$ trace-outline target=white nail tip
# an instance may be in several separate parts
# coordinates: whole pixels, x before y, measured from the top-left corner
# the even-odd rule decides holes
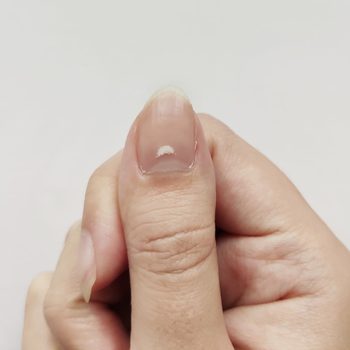
[[[164,155],[171,155],[175,154],[175,152],[174,148],[169,145],[164,145],[160,147],[159,148],[157,151],[156,158],[158,158]]]
[[[182,89],[174,86],[167,86],[167,87],[159,89],[152,95],[148,101],[148,103],[153,100],[160,97],[160,96],[165,95],[172,94],[180,97],[184,99],[189,101],[189,99],[188,97]]]

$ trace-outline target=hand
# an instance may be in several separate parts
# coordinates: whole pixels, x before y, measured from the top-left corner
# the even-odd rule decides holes
[[[350,254],[312,210],[292,184],[274,165],[225,126],[210,116],[195,115],[189,103],[181,96],[170,91],[160,93],[149,102],[136,120],[129,134],[124,151],[103,164],[91,177],[86,194],[83,220],[71,229],[55,273],[42,275],[33,283],[28,294],[23,349],[121,349],[200,349],[273,350],[278,349],[319,350],[331,348],[345,350],[350,347]],[[132,305],[131,322],[128,298],[131,289]],[[43,307],[48,325],[41,312]]]

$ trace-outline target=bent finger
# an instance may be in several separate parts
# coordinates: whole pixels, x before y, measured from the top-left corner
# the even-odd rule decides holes
[[[81,225],[78,223],[71,228],[66,240],[65,246],[61,255],[49,289],[45,299],[44,308],[44,313],[49,326],[53,333],[64,349],[72,349],[76,350],[81,349],[88,350],[103,349],[124,350],[128,349],[128,337],[121,320],[111,309],[109,306],[101,302],[97,302],[85,303],[80,288],[81,275],[80,264],[78,260],[79,249],[85,249],[80,243]]]
[[[126,253],[124,239],[119,217],[118,200],[118,179],[121,156],[121,150],[96,169],[90,179],[86,190],[82,223],[82,243],[88,248],[84,258],[85,269],[82,279],[82,283],[81,287],[85,300],[88,301],[90,297],[92,288],[96,292],[104,288],[114,281],[126,268],[127,264]]]
[[[199,114],[211,153],[216,174],[217,198],[216,222],[224,231],[241,235],[260,235],[274,232],[278,232],[302,222],[306,223],[317,217],[294,185],[280,169],[260,152],[241,138],[223,123],[211,116],[203,113]]]

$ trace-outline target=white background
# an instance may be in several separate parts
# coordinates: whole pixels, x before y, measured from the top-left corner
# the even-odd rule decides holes
[[[80,0],[0,0],[0,274],[0,350],[19,350],[25,292],[32,277],[39,271],[53,269],[68,226],[81,215],[84,190],[90,174],[97,166],[122,146],[130,124],[150,94],[163,85],[173,84],[182,87],[190,97],[196,110],[208,112],[220,118],[279,165],[297,185],[311,204],[346,245],[350,248],[350,183],[350,86],[350,5],[349,1],[296,0],[290,1],[273,0],[152,1]]]

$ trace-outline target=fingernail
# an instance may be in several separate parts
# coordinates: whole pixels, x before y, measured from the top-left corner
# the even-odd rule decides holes
[[[92,240],[91,235],[87,230],[83,230],[81,234],[79,252],[79,265],[78,267],[81,273],[81,291],[84,299],[87,304],[90,301],[91,293],[94,284],[96,280],[96,267],[94,249]]]
[[[160,91],[153,95],[142,111],[137,126],[137,156],[140,168],[143,174],[148,174],[162,172],[166,172],[187,171],[191,169],[195,161],[196,141],[195,121],[193,108],[190,102],[184,94],[177,89],[169,88]]]

